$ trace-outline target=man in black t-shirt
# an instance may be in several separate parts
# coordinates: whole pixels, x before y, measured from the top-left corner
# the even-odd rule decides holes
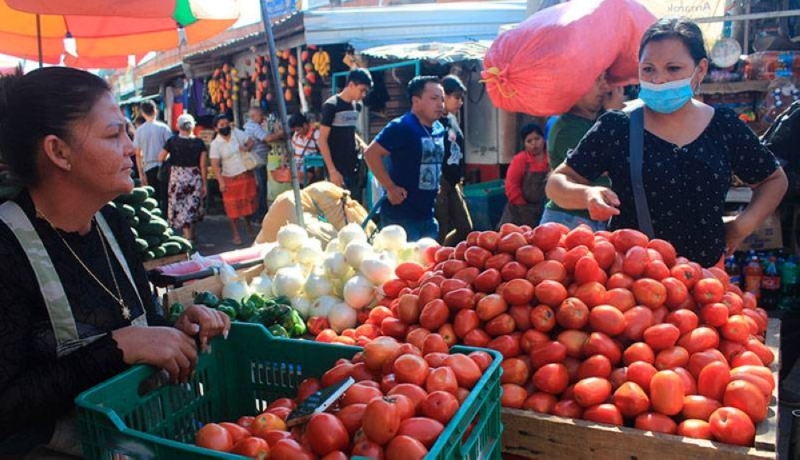
[[[323,104],[320,125],[319,149],[325,163],[330,181],[336,185],[348,189],[354,198],[360,201],[361,191],[358,185],[358,149],[366,148],[364,141],[357,135],[356,130],[359,115],[362,109],[361,101],[372,87],[372,79],[370,73],[365,69],[355,69],[349,73],[346,82],[346,87],[338,94],[331,97]]]

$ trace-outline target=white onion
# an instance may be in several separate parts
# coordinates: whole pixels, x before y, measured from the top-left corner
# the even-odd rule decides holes
[[[319,239],[311,238],[307,241],[312,241],[316,242],[316,245],[312,244],[305,244],[300,247],[296,254],[296,258],[299,263],[306,266],[314,266],[320,264],[324,256]]]
[[[333,293],[334,286],[330,279],[325,276],[321,273],[313,272],[307,278],[304,286],[304,290],[308,298],[313,299]]]
[[[264,273],[262,274],[253,278],[250,283],[250,291],[268,296],[273,296],[272,285],[272,281],[271,277]]]
[[[346,247],[349,242],[358,240],[363,241],[367,241],[367,236],[363,228],[359,224],[355,223],[351,223],[346,225],[339,231],[338,235],[338,239],[341,246]]]
[[[240,301],[250,296],[251,292],[245,282],[241,281],[233,281],[223,285],[222,292],[222,298],[235,299],[233,300]]]
[[[357,312],[345,303],[338,303],[332,307],[327,317],[328,317],[329,323],[332,329],[339,333],[340,333],[346,329],[355,327],[357,323]]]
[[[291,251],[280,246],[276,246],[267,253],[264,258],[265,271],[270,274],[274,275],[281,268],[288,266],[294,262],[294,257]]]
[[[373,255],[374,252],[372,246],[367,241],[355,240],[347,244],[344,253],[345,259],[349,265],[355,269],[359,269],[361,262],[366,258]]]
[[[387,257],[367,257],[361,262],[360,270],[363,276],[370,282],[378,286],[395,277],[394,270],[395,266],[392,260]]]
[[[302,290],[305,280],[305,276],[302,270],[297,267],[285,267],[278,270],[273,280],[273,291],[276,296],[280,296],[282,295],[290,298],[298,295]]]
[[[334,296],[321,296],[314,301],[311,305],[310,316],[319,316],[327,318],[330,311],[333,306],[337,304],[343,302],[341,298]]]
[[[374,298],[376,290],[375,286],[365,277],[360,275],[356,275],[348,280],[345,284],[343,290],[343,296],[346,303],[353,309],[360,309],[365,307],[371,303]]]
[[[298,249],[308,238],[308,232],[303,228],[296,224],[290,223],[280,228],[277,233],[277,241],[280,246],[293,251]]]
[[[350,272],[351,268],[347,262],[344,255],[341,253],[338,252],[334,253],[329,253],[323,263],[324,268],[329,278],[337,278],[342,279]]]
[[[400,250],[407,241],[407,233],[400,225],[388,225],[379,232],[381,239],[381,243],[384,248],[394,251]]]
[[[326,246],[325,251],[326,253],[330,253],[341,252],[342,249],[340,244],[340,240],[338,238],[334,238],[330,240]]]
[[[304,320],[308,318],[308,316],[311,311],[311,306],[312,302],[307,297],[303,296],[296,296],[291,298],[291,302],[292,308],[298,312],[298,313]]]

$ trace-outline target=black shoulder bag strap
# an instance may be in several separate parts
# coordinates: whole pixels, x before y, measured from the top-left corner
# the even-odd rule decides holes
[[[644,114],[642,107],[637,107],[630,112],[629,158],[631,179],[639,228],[644,233],[650,238],[654,238],[654,233],[642,177],[643,161]]]

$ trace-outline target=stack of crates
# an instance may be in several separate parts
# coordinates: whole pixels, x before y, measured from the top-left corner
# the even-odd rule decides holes
[[[205,423],[237,420],[241,415],[255,415],[265,410],[270,402],[281,397],[295,398],[300,382],[309,377],[319,378],[341,358],[349,359],[362,348],[309,341],[273,338],[262,325],[234,323],[227,341],[219,338],[212,342],[212,352],[200,357],[195,374],[188,383],[180,385],[166,383],[161,372],[149,366],[137,366],[81,394],[76,400],[84,454],[86,459],[236,459],[240,456],[200,448],[194,445],[195,432]],[[500,380],[502,355],[493,350],[483,350],[492,354],[493,361],[428,453],[426,459],[448,459],[473,458],[500,459],[502,427],[500,408],[501,390]],[[455,345],[450,353],[468,353],[476,349]]]

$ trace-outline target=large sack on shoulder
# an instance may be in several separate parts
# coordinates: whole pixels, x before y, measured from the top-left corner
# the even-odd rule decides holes
[[[345,224],[345,216],[343,206],[343,198],[346,194],[349,198],[349,191],[327,181],[320,181],[308,185],[302,191],[308,196],[314,208],[317,208],[315,214],[320,214],[337,229],[342,228]]]
[[[525,113],[536,116],[547,116],[565,113],[585,94],[591,89],[597,77],[608,69],[608,82],[615,85],[638,83],[638,51],[643,32],[657,20],[644,6],[634,0],[573,0],[537,12],[514,28],[499,35],[485,55],[483,77],[490,97],[495,106],[508,111]]]

